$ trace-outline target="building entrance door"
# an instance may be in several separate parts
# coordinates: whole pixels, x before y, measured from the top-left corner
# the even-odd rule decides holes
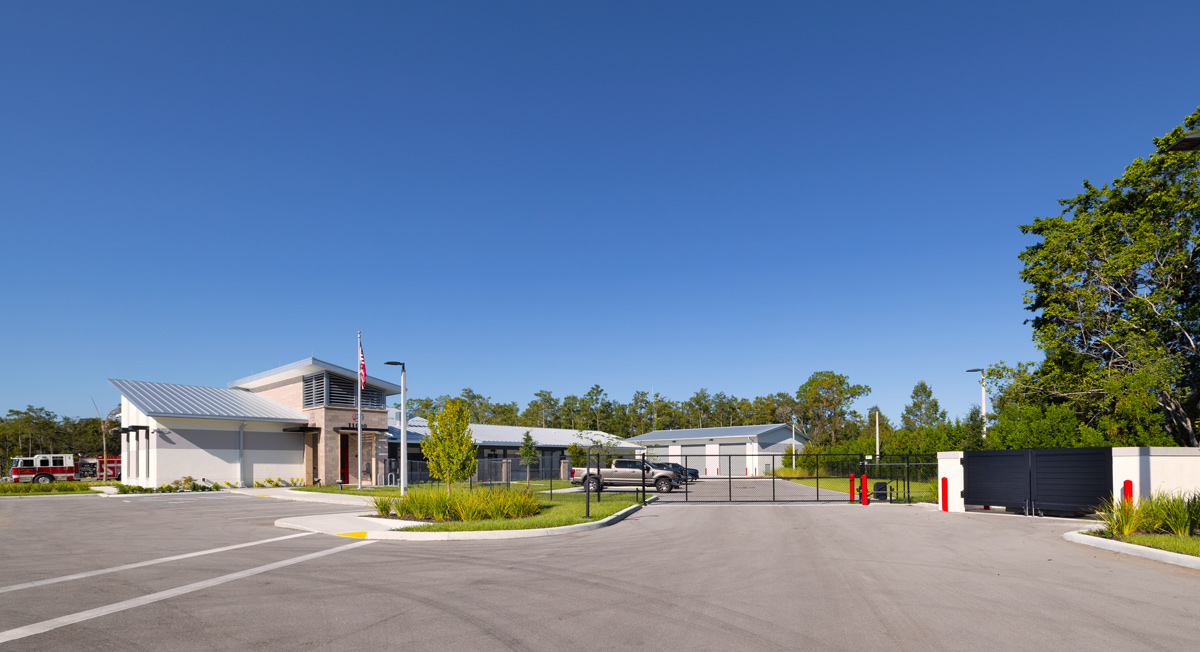
[[[342,434],[340,438],[340,482],[343,484],[349,484],[349,435]]]

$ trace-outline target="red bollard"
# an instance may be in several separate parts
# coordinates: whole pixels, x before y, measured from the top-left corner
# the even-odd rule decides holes
[[[1126,504],[1131,504],[1133,497],[1133,484],[1131,480],[1125,480],[1123,484],[1123,497]]]
[[[868,479],[867,475],[864,473],[861,477],[861,505],[868,505],[868,498],[869,498],[867,485]]]
[[[850,501],[853,502],[855,501],[855,482],[856,474],[849,474],[849,489]]]
[[[941,506],[943,512],[948,512],[948,477],[941,477]]]

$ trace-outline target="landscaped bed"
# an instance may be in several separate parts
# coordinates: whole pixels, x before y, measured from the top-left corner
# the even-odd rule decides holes
[[[548,496],[514,489],[458,489],[448,492],[443,488],[414,488],[404,498],[397,495],[377,495],[371,500],[377,516],[392,516],[407,520],[425,520],[428,524],[402,529],[406,531],[436,532],[551,528],[591,522],[604,518],[639,502],[635,494],[606,494],[599,500],[591,496],[590,518],[584,518],[587,496],[581,493],[564,494],[551,500]]]
[[[0,483],[0,496],[56,495],[74,495],[103,493],[92,489],[89,483],[70,481],[56,481],[47,483],[18,482],[10,482]]]
[[[1200,557],[1200,537],[1196,534],[1200,526],[1200,491],[1187,494],[1156,493],[1135,503],[1123,501],[1106,501],[1096,513],[1103,524],[1103,528],[1087,532],[1092,535],[1172,552]]]

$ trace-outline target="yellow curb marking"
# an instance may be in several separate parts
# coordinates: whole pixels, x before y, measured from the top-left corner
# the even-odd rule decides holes
[[[354,532],[342,533],[337,536],[339,536],[355,538],[364,539],[367,533],[365,531],[361,532]]]

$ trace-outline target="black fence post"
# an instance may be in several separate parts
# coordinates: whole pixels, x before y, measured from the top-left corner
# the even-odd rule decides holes
[[[816,467],[815,466],[816,502],[820,502],[820,473],[821,467],[820,462],[820,458],[819,454],[814,455]]]
[[[690,477],[686,483],[685,481],[685,502],[688,502],[689,498],[689,493]],[[685,474],[687,473],[688,463],[688,455],[681,455],[683,461],[683,465],[685,469]]]
[[[727,457],[728,466],[727,464],[727,472],[729,480],[729,502],[732,502],[732,476],[733,478],[732,469],[732,454]]]
[[[769,462],[771,475],[772,498],[772,502],[776,502],[775,475],[775,470],[774,463],[775,459],[773,456]]]
[[[641,503],[644,507],[646,504],[645,479],[646,481],[646,454],[643,452],[641,460],[641,472],[642,476],[641,481]]]

